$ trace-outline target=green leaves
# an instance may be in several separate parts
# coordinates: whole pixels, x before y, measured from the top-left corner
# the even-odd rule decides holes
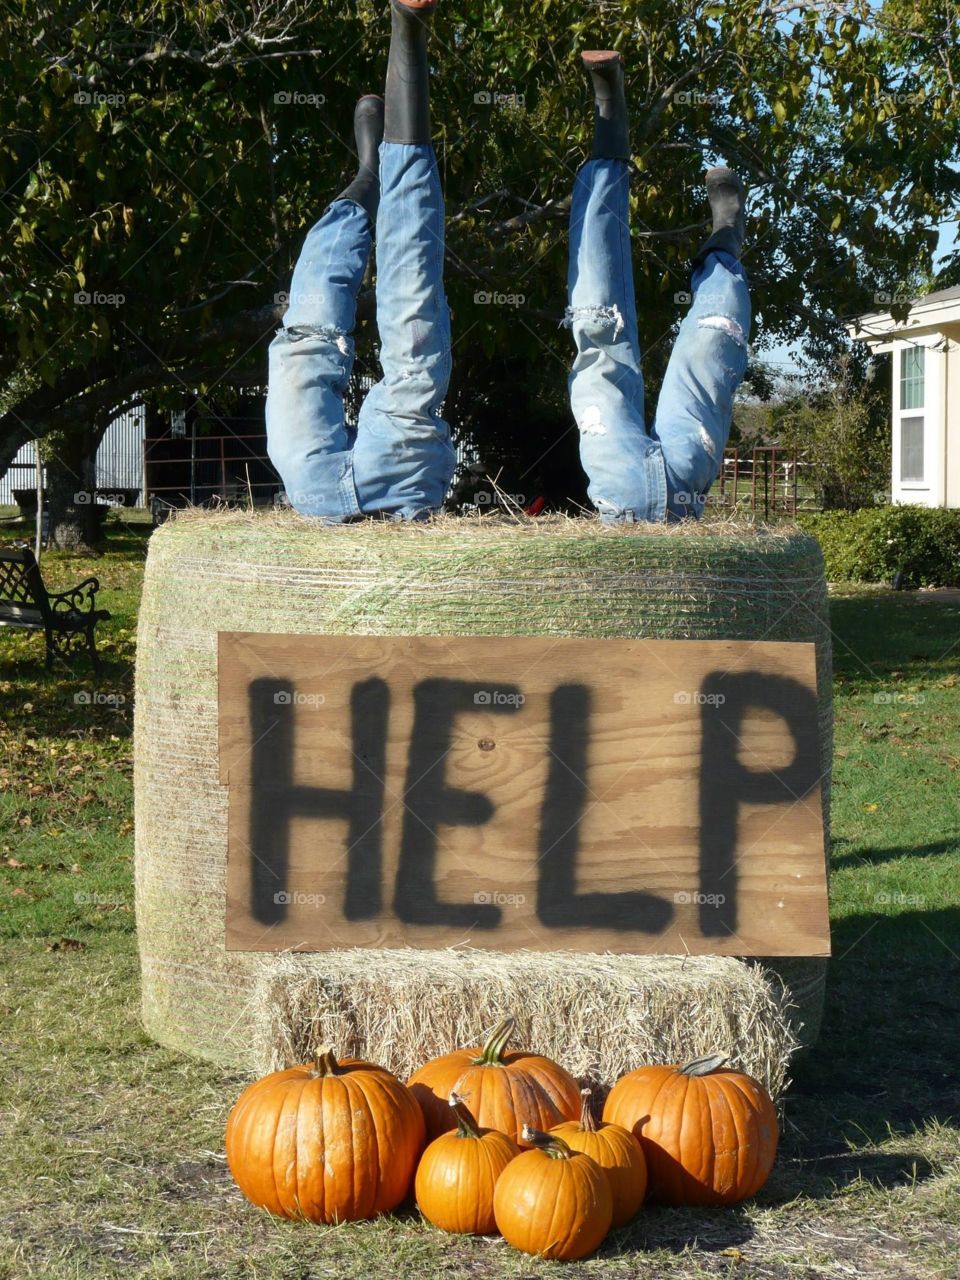
[[[805,337],[821,355],[836,344],[840,318],[868,305],[882,274],[930,262],[929,230],[958,200],[948,175],[960,131],[959,66],[927,6],[884,5],[899,24],[906,14],[916,33],[910,41],[876,26],[877,10],[835,20],[818,5],[788,14],[765,0],[617,0],[616,5],[557,0],[534,6],[449,1],[438,14],[432,54],[435,133],[449,211],[447,288],[456,314],[454,399],[466,428],[480,421],[501,452],[520,447],[518,422],[544,421],[540,451],[569,428],[564,378],[571,354],[568,332],[557,328],[565,303],[567,219],[546,217],[505,230],[502,224],[569,198],[576,170],[588,154],[593,109],[578,57],[582,47],[612,45],[624,51],[635,148],[634,265],[651,405],[682,313],[673,298],[688,287],[687,263],[709,216],[701,185],[704,163],[716,156],[740,169],[752,191],[749,269],[756,282],[761,342]],[[0,313],[0,385],[27,360],[39,377],[55,377],[97,361],[98,376],[127,376],[150,352],[183,350],[184,318],[208,313],[210,327],[266,304],[285,288],[304,233],[352,173],[352,112],[357,96],[382,84],[389,22],[384,5],[314,0],[288,32],[278,20],[282,5],[239,6],[223,0],[102,0],[94,7],[36,4],[0,10],[0,67],[6,87],[0,106],[0,187],[6,192],[0,268],[9,304]],[[228,341],[206,355],[230,376],[265,373],[264,344]],[[74,281],[92,293],[124,293],[122,311],[73,305]],[[908,72],[925,99],[922,111],[885,100]],[[484,288],[526,297],[518,310],[474,305]],[[171,380],[196,354],[171,359]],[[284,52],[284,58],[256,59],[257,48]]]

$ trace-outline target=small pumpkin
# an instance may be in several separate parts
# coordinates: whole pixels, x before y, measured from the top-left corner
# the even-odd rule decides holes
[[[592,1091],[587,1088],[581,1090],[582,1103],[579,1121],[565,1122],[551,1129],[551,1134],[561,1137],[572,1149],[583,1152],[593,1158],[605,1172],[609,1180],[613,1199],[612,1228],[622,1226],[635,1216],[645,1197],[648,1179],[646,1161],[641,1145],[635,1135],[620,1124],[605,1122],[597,1123],[592,1110]]]
[[[496,1224],[505,1239],[518,1250],[550,1259],[571,1260],[584,1257],[598,1248],[610,1229],[613,1211],[613,1198],[607,1174],[589,1155],[575,1150],[561,1137],[524,1126],[521,1136],[532,1149],[521,1153],[505,1168],[495,1186],[494,1205]]]
[[[678,1066],[647,1066],[623,1076],[609,1093],[603,1112],[604,1120],[630,1128],[640,1140],[647,1160],[651,1197],[670,1205],[721,1205],[737,1203],[754,1195],[763,1186],[774,1163],[779,1136],[775,1107],[763,1086],[747,1074],[726,1068],[726,1056],[716,1055]]]
[[[506,1052],[507,1044],[515,1029],[515,1019],[508,1017],[495,1028],[483,1048],[461,1049],[435,1059],[421,1067],[408,1081],[408,1086],[422,1108],[428,1137],[432,1139],[455,1127],[456,1121],[447,1103],[453,1091],[466,1100],[479,1127],[499,1130],[521,1143],[521,1131],[525,1123],[544,1131],[566,1119],[574,1119],[579,1111],[579,1091],[577,1083],[562,1067],[548,1058],[521,1051]]]
[[[520,1152],[519,1146],[509,1137],[495,1130],[480,1129],[462,1099],[454,1092],[449,1103],[457,1123],[456,1130],[441,1135],[428,1145],[421,1158],[415,1181],[416,1201],[424,1217],[434,1225],[447,1232],[480,1235],[495,1234],[497,1230],[493,1207],[494,1188],[501,1173]]]
[[[226,1156],[231,1173],[247,1199],[277,1215],[325,1224],[373,1217],[396,1207],[407,1196],[425,1136],[421,1110],[407,1088],[385,1069],[353,1058],[337,1061],[332,1051],[324,1050],[314,1062],[270,1074],[247,1087],[230,1112],[226,1132]]]

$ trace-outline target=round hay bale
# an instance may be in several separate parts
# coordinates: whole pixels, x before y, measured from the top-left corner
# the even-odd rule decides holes
[[[229,952],[224,947],[227,791],[218,778],[217,631],[397,635],[534,635],[815,641],[817,650],[822,772],[829,782],[832,747],[831,656],[823,562],[817,542],[798,531],[716,523],[605,528],[586,520],[437,519],[422,526],[369,522],[330,528],[289,513],[188,512],[165,524],[151,539],[139,623],[135,724],[136,900],[145,1027],[160,1042],[235,1068],[264,1069],[300,1059],[321,1039],[407,1074],[419,1061],[473,1040],[509,1008],[532,1044],[602,1082],[641,1060],[676,1060],[730,1047],[742,1066],[779,1090],[795,1044],[811,1044],[819,1027],[826,963],[823,959],[770,960],[758,965],[731,959],[400,950],[281,955]]]

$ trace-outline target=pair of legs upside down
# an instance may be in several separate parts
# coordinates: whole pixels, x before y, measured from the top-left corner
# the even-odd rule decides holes
[[[439,415],[451,374],[451,323],[444,291],[444,204],[430,130],[427,48],[429,25],[438,0],[391,0],[393,22],[384,98],[367,96],[356,107],[355,128],[360,164],[356,178],[310,229],[295,268],[283,326],[270,345],[267,408],[268,450],[293,508],[332,524],[377,514],[398,519],[420,519],[441,508],[456,462],[449,426]],[[567,323],[577,349],[568,387],[591,501],[604,522],[662,521],[698,515],[719,469],[730,431],[734,394],[745,372],[751,311],[747,278],[739,260],[744,234],[744,186],[730,169],[712,169],[705,176],[714,229],[693,260],[690,304],[670,356],[652,428],[647,431],[629,230],[629,142],[622,60],[615,52],[593,51],[582,54],[595,94],[594,154],[576,176],[571,214]],[[345,424],[344,396],[353,368],[357,300],[376,232],[377,247],[377,313],[383,378],[367,393],[355,428]]]

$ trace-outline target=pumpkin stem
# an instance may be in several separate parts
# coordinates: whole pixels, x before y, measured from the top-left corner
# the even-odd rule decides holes
[[[716,1054],[714,1055],[695,1059],[680,1068],[681,1074],[693,1077],[700,1077],[708,1075],[725,1066],[729,1060],[728,1054]]]
[[[316,1053],[313,1073],[314,1077],[325,1077],[334,1076],[342,1073],[332,1048],[327,1047],[320,1050]]]
[[[580,1126],[586,1132],[596,1132],[598,1128],[593,1112],[591,1103],[592,1095],[592,1090],[589,1088],[581,1088],[581,1099]]]
[[[507,1043],[515,1030],[516,1022],[514,1016],[508,1016],[496,1026],[485,1044],[480,1056],[474,1060],[474,1065],[493,1066],[503,1066],[503,1053]]]
[[[482,1135],[474,1117],[461,1096],[452,1091],[449,1097],[449,1105],[453,1110],[458,1122],[457,1136],[461,1138],[469,1138],[480,1139]]]
[[[566,1159],[574,1155],[573,1149],[558,1135],[540,1131],[524,1123],[522,1130],[522,1138],[525,1143],[537,1149],[541,1150],[551,1158],[556,1159]]]

